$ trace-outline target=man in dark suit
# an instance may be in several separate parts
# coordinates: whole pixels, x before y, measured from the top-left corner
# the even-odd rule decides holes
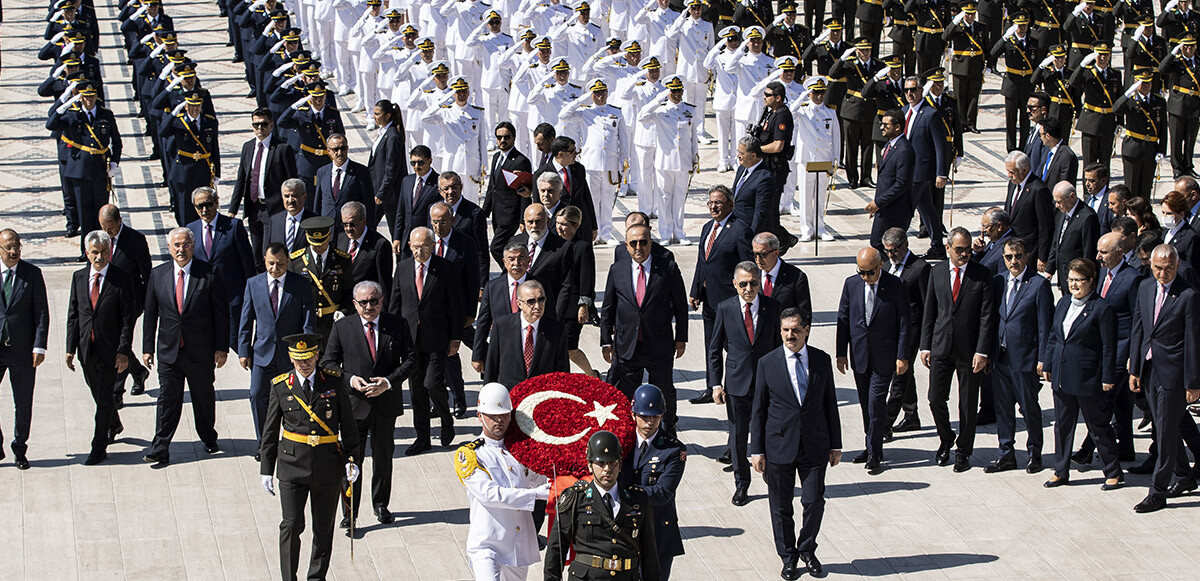
[[[1044,147],[1044,157],[1037,170],[1037,174],[1046,185],[1055,185],[1063,181],[1069,182],[1073,186],[1077,185],[1078,177],[1078,159],[1075,153],[1065,141],[1065,130],[1057,119],[1047,118],[1040,124],[1039,135]]]
[[[478,313],[474,323],[472,349],[472,368],[482,376],[484,372],[484,362],[489,345],[488,341],[493,323],[501,317],[520,311],[517,300],[517,290],[520,285],[529,280],[538,280],[533,275],[528,273],[529,259],[527,251],[519,242],[511,240],[504,251],[503,258],[504,274],[488,281],[482,293]],[[554,313],[553,296],[547,295],[547,304],[544,308],[546,313]]]
[[[763,294],[779,303],[781,310],[797,306],[803,313],[812,314],[810,287],[807,275],[799,268],[784,261],[780,256],[781,243],[775,234],[767,232],[760,232],[754,236],[751,242],[752,258],[763,273],[762,290]]]
[[[1084,168],[1083,172],[1084,194],[1083,201],[1096,212],[1100,227],[1100,235],[1106,234],[1111,231],[1111,224],[1116,216],[1108,203],[1109,191],[1109,171],[1104,165],[1097,163]]]
[[[884,232],[882,239],[884,250],[889,259],[887,265],[889,274],[899,277],[904,283],[910,304],[909,350],[907,357],[910,364],[903,374],[898,374],[893,378],[887,399],[887,424],[892,426],[890,432],[906,432],[920,429],[913,361],[916,357],[924,314],[924,302],[928,287],[930,266],[926,261],[909,250],[905,229],[892,228]],[[905,415],[904,419],[896,423],[902,409]],[[884,441],[891,439],[885,434]]]
[[[214,369],[223,366],[227,358],[230,337],[229,300],[214,268],[205,262],[193,259],[195,240],[191,229],[175,227],[168,236],[168,246],[172,261],[154,267],[147,290],[143,331],[142,359],[147,367],[152,367],[158,354],[160,392],[158,396],[155,437],[143,459],[163,468],[170,462],[169,448],[182,412],[185,379],[191,394],[196,431],[203,442],[206,453],[213,454],[219,451],[215,421]]]
[[[134,293],[137,298],[134,306],[136,319],[141,316],[144,306],[144,298],[151,271],[151,260],[145,235],[129,226],[123,224],[120,210],[113,204],[102,206],[99,212],[100,227],[110,236],[111,264],[126,273],[130,278]],[[144,394],[145,382],[150,372],[134,357],[130,357],[129,364],[124,371],[118,372],[114,382],[114,395],[119,409],[122,403],[126,378],[131,376],[135,382],[130,395]]]
[[[443,446],[451,445],[454,436],[453,419],[447,400],[445,375],[447,357],[458,353],[464,321],[461,284],[458,271],[448,260],[434,255],[434,233],[424,226],[412,230],[409,241],[411,256],[397,263],[387,312],[399,314],[406,321],[415,349],[417,362],[410,379],[416,441],[405,450],[405,456],[417,455],[430,449],[430,402],[441,419],[441,442]]]
[[[484,372],[484,382],[497,382],[510,389],[525,379],[552,372],[568,372],[570,364],[568,359],[566,337],[562,324],[550,317],[544,317],[548,296],[542,284],[536,281],[527,281],[518,287],[517,301],[520,312],[503,316],[495,320],[491,328]]]
[[[548,213],[542,204],[536,202],[525,209],[523,223],[525,232],[512,237],[512,241],[519,243],[526,249],[530,257],[529,273],[545,285],[548,295],[556,299],[564,290],[573,275],[571,262],[568,255],[566,242],[554,232],[550,226]]]
[[[432,152],[427,146],[417,145],[409,152],[409,164],[414,172],[402,178],[397,196],[396,211],[392,232],[393,251],[404,258],[412,255],[407,243],[413,229],[427,225],[429,207],[440,198],[437,186],[438,173],[431,168]]]
[[[350,201],[357,201],[365,205],[369,223],[376,223],[375,194],[368,170],[365,166],[349,159],[348,152],[349,146],[345,136],[339,133],[331,135],[327,141],[327,150],[332,163],[323,166],[316,171],[316,191],[310,205],[316,214],[340,219],[340,209]]]
[[[131,277],[110,263],[111,238],[104,231],[94,231],[85,237],[89,265],[75,272],[72,279],[67,317],[65,362],[68,368],[75,371],[74,358],[78,351],[84,378],[96,404],[94,432],[86,465],[98,464],[107,458],[106,447],[123,430],[116,407],[112,388],[118,373],[124,371],[132,355],[131,347],[133,328],[137,313],[136,305],[144,296],[137,296]]]
[[[1200,396],[1200,369],[1195,368],[1200,361],[1200,339],[1195,321],[1200,306],[1195,289],[1180,277],[1176,276],[1179,262],[1178,253],[1173,247],[1162,243],[1151,254],[1152,279],[1143,280],[1137,292],[1137,307],[1134,311],[1130,344],[1130,389],[1135,392],[1144,391],[1153,417],[1157,438],[1158,458],[1148,496],[1134,507],[1140,514],[1166,508],[1166,498],[1178,496],[1196,487],[1194,476],[1187,473],[1186,453],[1180,450],[1182,430],[1196,431],[1196,426],[1185,410],[1187,400]],[[1172,472],[1181,477],[1174,485],[1170,483]]]
[[[478,267],[479,256],[473,238],[469,235],[454,231],[452,226],[454,218],[450,205],[440,201],[434,203],[430,209],[429,223],[434,236],[434,255],[446,259],[455,270],[459,281],[464,327],[458,337],[469,342],[473,339],[470,325],[473,325],[481,288]],[[446,358],[446,385],[450,388],[451,402],[456,418],[461,419],[466,416],[466,399],[459,355],[455,354]]]
[[[1006,172],[1010,182],[1004,208],[1009,214],[1012,220],[1011,226],[1016,236],[1024,239],[1031,255],[1037,261],[1030,261],[1040,272],[1045,270],[1051,248],[1054,206],[1048,187],[1031,170],[1030,159],[1025,153],[1018,151],[1010,151],[1005,162]]]
[[[21,259],[22,245],[19,234],[13,229],[0,230],[0,297],[4,305],[0,309],[0,379],[6,372],[9,376],[15,410],[15,425],[11,448],[18,469],[27,470],[30,466],[26,456],[33,404],[33,394],[36,378],[36,369],[45,359],[49,319],[47,293],[41,269]],[[0,459],[3,458],[3,435],[0,431]]]
[[[1050,118],[1049,113],[1051,102],[1048,94],[1040,92],[1035,92],[1028,97],[1025,104],[1031,127],[1028,134],[1020,149],[1028,157],[1031,166],[1036,164],[1039,168],[1045,157],[1046,147],[1041,137],[1041,123]],[[1016,128],[1009,125],[1010,138],[1016,138]],[[1010,154],[1013,149],[1013,144],[1017,144],[1014,139],[1010,144],[1009,148]]]
[[[370,280],[357,283],[353,292],[356,314],[344,317],[333,326],[322,361],[323,367],[340,371],[350,396],[350,410],[356,423],[359,440],[358,448],[346,451],[361,465],[368,437],[371,445],[373,463],[372,484],[372,507],[379,524],[389,524],[395,521],[388,508],[391,492],[395,425],[397,416],[403,414],[402,382],[412,374],[417,364],[409,329],[404,319],[397,315],[383,312],[385,297],[382,285]],[[353,486],[353,515],[358,515],[362,488],[362,481],[354,481]],[[351,513],[347,504],[342,502],[343,512],[342,528],[351,527]]]
[[[260,261],[264,255],[265,239],[264,233],[271,216],[283,211],[284,207],[280,192],[283,183],[296,175],[295,162],[295,152],[289,144],[273,135],[274,127],[271,110],[264,108],[254,110],[251,118],[254,137],[243,144],[235,183],[227,213],[232,217],[236,217],[240,205],[244,204],[244,219],[248,227],[255,264],[258,271],[262,271],[264,266]]]
[[[644,372],[649,374],[649,382],[659,386],[668,400],[664,419],[668,432],[673,432],[676,421],[676,393],[673,380],[673,360],[683,356],[687,340],[687,304],[683,281],[677,263],[652,259],[650,252],[650,233],[646,226],[634,226],[626,231],[626,245],[632,260],[627,263],[615,263],[609,268],[601,313],[600,341],[604,360],[612,365],[609,374],[609,382],[630,397],[642,380]]]
[[[857,274],[849,277],[844,282],[837,316],[836,361],[838,372],[844,375],[848,366],[853,371],[866,438],[864,451],[854,458],[853,463],[864,463],[871,475],[882,473],[884,435],[890,428],[886,411],[886,400],[893,377],[906,373],[910,364],[909,353],[911,307],[905,284],[898,277],[884,272],[882,254],[874,247],[859,250],[856,257]]]
[[[509,186],[504,176],[505,171],[515,174],[519,172],[533,172],[529,158],[515,148],[516,129],[509,121],[503,121],[496,126],[495,135],[497,150],[491,161],[486,195],[482,210],[485,217],[490,218],[493,230],[493,235],[490,248],[492,256],[500,266],[504,268],[504,247],[517,231],[522,220],[521,209],[523,205],[522,195]]]
[[[930,236],[931,248],[924,257],[928,259],[946,259],[946,253],[943,245],[944,225],[935,197],[943,197],[954,155],[952,144],[948,141],[949,125],[938,108],[923,98],[919,79],[910,77],[904,81],[905,98],[909,104],[904,109],[905,120],[904,135],[911,145],[914,155],[912,202]]]
[[[973,243],[972,260],[986,267],[993,276],[1005,273],[1005,263],[1003,257],[1005,242],[1014,236],[1010,226],[1011,218],[1003,208],[996,206],[987,209],[981,218],[981,236],[975,239]]]
[[[771,208],[772,185],[774,181],[772,172],[764,162],[760,140],[747,135],[738,141],[737,152],[738,167],[731,190],[734,203],[733,216],[746,225],[750,235],[763,232],[774,232],[778,218],[778,207]]]
[[[1052,276],[1057,272],[1059,276],[1059,289],[1064,297],[1070,294],[1067,284],[1068,263],[1076,258],[1094,259],[1096,252],[1096,242],[1099,237],[1099,223],[1094,211],[1078,199],[1075,187],[1069,183],[1060,182],[1054,187],[1053,196],[1057,210],[1053,229],[1048,235],[1052,237],[1050,254],[1043,271]]]
[[[240,219],[230,217],[219,213],[219,200],[214,189],[201,186],[191,196],[199,219],[187,225],[196,240],[195,257],[213,267],[218,279],[225,287],[225,294],[229,301],[229,320],[234,321],[241,313],[242,301],[246,280],[256,273],[249,240],[245,229]],[[237,325],[231,325],[229,345],[237,345]]]
[[[343,205],[340,211],[342,230],[335,247],[349,254],[352,265],[351,274],[351,284],[354,285],[365,280],[377,282],[383,287],[383,297],[389,296],[393,267],[393,252],[390,242],[373,227],[368,227],[366,207],[358,201],[351,201]]]
[[[399,108],[388,100],[381,100],[375,104],[372,112],[374,124],[380,128],[371,144],[371,151],[367,165],[375,198],[377,211],[371,229],[375,230],[381,218],[386,218],[389,233],[394,231],[396,210],[401,181],[407,174],[405,129]]]
[[[955,445],[955,433],[951,426],[948,405],[951,381],[957,373],[958,382],[960,430],[954,467],[956,473],[968,470],[973,449],[979,401],[979,383],[992,349],[995,320],[991,275],[984,267],[970,261],[971,235],[965,228],[956,227],[949,234],[949,259],[931,268],[929,283],[924,306],[920,353],[922,362],[930,371],[928,402],[941,440],[935,459],[939,465],[949,465],[951,447]]]
[[[780,325],[783,346],[762,357],[757,365],[753,406],[750,424],[750,451],[755,472],[765,473],[776,551],[783,561],[782,578],[792,580],[798,579],[797,562],[802,559],[808,572],[814,576],[822,574],[822,566],[815,554],[816,542],[824,512],[826,467],[837,465],[841,459],[841,434],[831,361],[827,353],[806,344],[812,322],[793,307],[782,312]],[[793,515],[794,488],[797,474],[801,484],[802,523],[797,537]]]
[[[733,216],[733,200],[730,191],[722,184],[710,189],[707,205],[711,218],[703,227],[698,246],[698,254],[688,299],[689,305],[693,311],[703,306],[702,312],[704,327],[705,351],[709,348],[716,316],[716,306],[734,295],[734,267],[739,263],[751,259],[749,240],[751,236],[747,230],[746,224]],[[704,385],[713,386],[719,382],[719,378],[708,376]]]
[[[864,208],[873,219],[869,244],[877,248],[882,248],[882,234],[891,227],[907,229],[912,219],[913,211],[913,179],[915,168],[915,156],[912,146],[904,136],[904,115],[898,110],[892,110],[881,116],[880,131],[887,141],[883,148],[877,170],[877,180],[874,199]]]
[[[289,335],[314,332],[315,307],[311,286],[298,275],[288,276],[289,254],[282,244],[271,243],[264,252],[265,272],[251,278],[246,282],[236,327],[238,332],[237,350],[240,366],[250,372],[249,398],[256,434],[260,441],[267,411],[270,380],[288,370],[287,343],[282,339]]]
[[[1019,407],[1026,425],[1028,458],[1027,473],[1038,473],[1042,468],[1043,429],[1038,395],[1041,385],[1038,376],[1038,364],[1045,361],[1046,341],[1050,334],[1054,304],[1048,280],[1027,266],[1030,258],[1023,239],[1011,238],[1004,244],[1003,255],[1007,271],[993,276],[993,301],[997,312],[992,356],[996,421],[999,449],[998,458],[984,469],[986,473],[994,473],[1017,468],[1014,449],[1016,421],[1014,406]]]
[[[488,280],[490,271],[488,256],[489,241],[487,237],[487,220],[481,208],[473,202],[464,198],[462,179],[456,172],[448,171],[438,175],[438,191],[443,200],[451,209],[451,222],[453,231],[473,240],[476,248],[480,286]]]
[[[737,294],[717,304],[712,336],[706,345],[707,373],[715,402],[725,406],[729,425],[729,462],[734,473],[735,491],[731,501],[735,506],[744,506],[748,501],[747,493],[750,482],[750,468],[747,462],[747,450],[758,360],[780,345],[779,325],[780,305],[772,299],[761,294],[762,271],[751,262],[741,262],[736,266],[732,278]],[[722,359],[722,351],[728,354]]]
[[[676,437],[661,428],[666,402],[661,390],[651,384],[643,384],[634,394],[632,409],[637,443],[632,454],[625,457],[619,476],[620,482],[640,486],[647,496],[653,511],[653,531],[656,544],[660,578],[669,580],[674,557],[685,554],[676,506],[676,495],[686,464],[686,447]]]
[[[599,233],[595,212],[595,207],[587,180],[585,167],[576,161],[579,153],[575,140],[569,137],[557,136],[551,143],[551,159],[533,172],[536,180],[545,172],[551,172],[563,179],[563,185],[561,199],[564,204],[577,206],[583,214],[583,219],[578,230],[577,239],[589,241],[594,241]],[[543,200],[543,205],[549,205]]]
[[[264,244],[280,243],[284,245],[290,253],[306,248],[308,244],[301,223],[307,219],[318,215],[307,208],[307,188],[302,180],[298,178],[292,178],[285,181],[281,187],[281,195],[283,211],[272,214],[268,223],[268,227],[264,233]]]

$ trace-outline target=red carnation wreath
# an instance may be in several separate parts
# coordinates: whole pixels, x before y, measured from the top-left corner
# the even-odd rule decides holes
[[[509,390],[515,415],[506,435],[506,446],[515,458],[529,469],[546,476],[582,478],[590,473],[586,459],[587,442],[594,431],[603,430],[613,432],[621,442],[623,457],[633,450],[635,428],[629,399],[616,388],[598,379],[587,375],[556,372],[527,379]]]

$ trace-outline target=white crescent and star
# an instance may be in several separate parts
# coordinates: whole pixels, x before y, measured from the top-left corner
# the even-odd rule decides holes
[[[572,394],[554,390],[549,390],[532,394],[523,399],[516,409],[515,418],[519,428],[532,439],[538,442],[553,445],[568,445],[584,438],[592,429],[586,428],[571,436],[558,436],[550,434],[541,429],[533,419],[537,406],[546,401],[554,399],[564,399],[586,405],[586,400]],[[613,412],[617,404],[605,406],[595,401],[591,401],[595,409],[581,415],[594,418],[599,427],[603,427],[606,421],[611,420],[616,421],[620,419]]]

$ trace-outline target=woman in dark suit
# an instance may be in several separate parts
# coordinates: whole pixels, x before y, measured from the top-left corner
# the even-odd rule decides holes
[[[373,108],[373,123],[380,129],[371,146],[368,168],[376,198],[375,202],[379,209],[376,213],[373,226],[377,226],[380,216],[387,216],[388,232],[394,232],[394,219],[400,183],[407,173],[408,161],[405,139],[404,125],[399,108],[387,100],[380,100]]]
[[[1196,262],[1200,257],[1196,247],[1200,240],[1196,232],[1188,223],[1188,211],[1190,206],[1182,192],[1172,190],[1161,199],[1160,207],[1163,217],[1162,237],[1164,242],[1176,248],[1180,260],[1189,262],[1193,267],[1197,266]]]
[[[1069,263],[1068,286],[1071,294],[1062,298],[1056,307],[1044,361],[1037,370],[1052,386],[1055,411],[1054,433],[1056,457],[1054,475],[1043,485],[1049,489],[1069,483],[1070,458],[1078,417],[1081,412],[1088,430],[1097,444],[1106,480],[1100,489],[1109,490],[1121,487],[1124,482],[1114,431],[1109,421],[1113,412],[1113,400],[1104,393],[1115,389],[1117,338],[1115,313],[1112,307],[1096,293],[1097,267],[1090,259],[1078,258]]]
[[[585,374],[599,378],[599,373],[592,367],[586,355],[578,346],[582,328],[592,317],[595,288],[595,258],[591,240],[575,240],[575,234],[582,223],[583,213],[577,206],[566,206],[560,210],[555,218],[556,233],[566,242],[567,247],[564,251],[570,265],[569,272],[555,300],[557,307],[557,317],[565,326],[569,358]]]

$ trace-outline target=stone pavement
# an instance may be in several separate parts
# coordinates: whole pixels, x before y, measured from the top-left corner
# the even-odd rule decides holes
[[[44,2],[11,3],[3,29],[4,67],[0,93],[0,225],[22,232],[25,257],[45,269],[53,315],[48,358],[39,371],[30,454],[32,470],[22,472],[0,462],[0,579],[278,579],[278,501],[261,490],[247,398],[248,375],[233,363],[218,371],[217,425],[222,453],[205,456],[186,411],[165,470],[152,470],[139,460],[153,432],[155,383],[152,379],[148,396],[128,397],[123,416],[126,430],[103,466],[85,468],[93,406],[81,376],[62,365],[64,315],[78,241],[63,238],[60,191],[54,164],[55,148],[43,126],[48,104],[34,92],[51,67],[34,59],[45,24]],[[937,443],[920,388],[925,430],[903,435],[887,445],[886,472],[873,478],[851,463],[829,469],[827,510],[818,553],[831,577],[977,578],[1022,575],[1038,578],[1194,578],[1200,560],[1193,541],[1200,501],[1194,496],[1171,501],[1169,510],[1142,517],[1131,509],[1144,495],[1147,477],[1129,476],[1126,489],[1102,494],[1102,474],[1094,467],[1068,487],[1047,491],[1040,485],[1049,473],[985,475],[980,467],[995,458],[993,429],[981,429],[974,469],[960,475],[932,464]],[[780,563],[774,552],[764,483],[753,482],[749,506],[731,506],[732,479],[714,459],[725,449],[723,409],[682,403],[680,428],[691,457],[677,498],[687,554],[675,560],[676,580],[777,579]],[[399,458],[395,464],[394,525],[383,528],[364,516],[352,561],[347,538],[336,535],[332,579],[470,579],[464,554],[468,509],[446,448],[414,458]],[[117,33],[116,0],[97,0],[107,92],[126,140],[115,196],[133,227],[155,236],[150,248],[161,261],[170,219],[157,162],[146,162],[149,146],[134,111]],[[212,1],[174,1],[167,8],[220,113],[225,177],[235,176],[238,147],[250,136],[248,99],[240,65],[231,64],[224,26]],[[831,195],[828,220],[839,241],[822,245],[818,259],[812,244],[793,250],[787,258],[805,269],[813,283],[814,345],[831,352],[841,280],[854,272],[853,253],[865,243],[870,224],[862,210],[872,192],[842,189]],[[1004,197],[1002,106],[996,76],[987,78],[981,135],[968,135],[966,160],[958,173],[952,223],[977,230],[981,211]],[[715,173],[715,147],[706,145],[687,207],[689,232],[698,233],[705,220],[704,187],[732,181],[732,174]],[[691,342],[675,373],[682,399],[703,388],[702,326],[698,312],[691,317]],[[847,459],[860,451],[863,434],[852,379],[837,377]],[[362,115],[348,116],[353,159],[366,161],[369,141]],[[583,343],[593,365],[601,361],[596,328],[588,328]],[[1,387],[0,425],[12,426],[11,390]],[[412,439],[411,415],[403,416],[396,436],[401,447]],[[686,274],[694,267],[695,248],[674,248]],[[478,433],[473,419],[458,426],[458,442]],[[1048,388],[1041,395],[1047,425],[1053,417]],[[597,247],[598,264],[608,264],[612,247]],[[1139,432],[1138,451],[1144,456],[1149,434]],[[634,199],[621,198],[618,211],[623,214]],[[918,385],[926,386],[926,370],[918,366]],[[1051,432],[1047,429],[1046,459],[1053,452]]]

